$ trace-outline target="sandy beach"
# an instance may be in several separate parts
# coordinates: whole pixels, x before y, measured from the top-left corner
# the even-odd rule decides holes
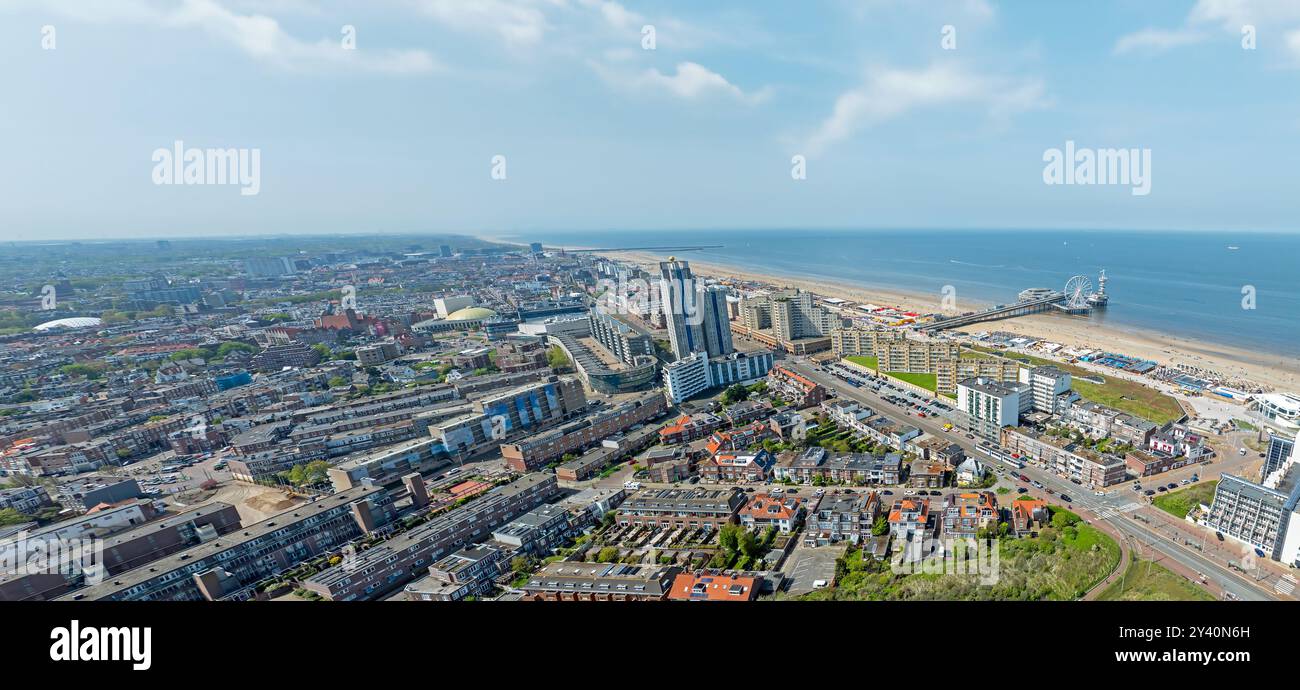
[[[1097,348],[1151,360],[1169,366],[1184,364],[1216,371],[1233,378],[1243,378],[1273,390],[1290,391],[1300,389],[1300,360],[1220,344],[1203,342],[1104,324],[1104,319],[1053,314],[1041,314],[982,323],[963,330],[970,333],[1004,331],[1060,343],[1067,346]],[[738,267],[693,260],[688,254],[684,256],[698,275],[730,280],[749,281],[798,288],[823,296],[905,308],[912,311],[933,312],[940,310],[941,295],[923,295],[823,281],[817,278],[764,274]],[[636,263],[655,273],[658,261],[666,258],[642,252],[608,252],[608,256]],[[988,305],[963,302],[957,299],[959,311],[975,310]]]

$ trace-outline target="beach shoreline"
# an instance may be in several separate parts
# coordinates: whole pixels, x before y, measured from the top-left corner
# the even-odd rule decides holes
[[[1230,377],[1244,379],[1273,390],[1294,390],[1300,388],[1300,361],[1220,343],[1211,343],[1124,327],[1109,326],[1093,317],[1081,317],[1062,314],[1037,314],[987,322],[957,330],[969,333],[1001,331],[1053,342],[1069,347],[1101,349],[1154,361],[1165,366],[1186,365],[1217,371]],[[710,261],[693,261],[687,252],[682,258],[689,261],[697,274],[706,277],[798,288],[822,296],[897,307],[924,313],[939,311],[941,296],[833,282],[815,277],[793,276]],[[611,251],[601,255],[634,263],[655,272],[658,262],[667,258],[640,251]],[[957,307],[964,312],[989,305],[958,300]]]

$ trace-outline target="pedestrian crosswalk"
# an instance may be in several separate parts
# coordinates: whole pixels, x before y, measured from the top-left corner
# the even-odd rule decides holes
[[[1122,513],[1129,513],[1137,510],[1141,508],[1141,504],[1135,503],[1127,503],[1121,506],[1100,508],[1097,512],[1100,517],[1104,519],[1111,519],[1119,517]]]
[[[1285,596],[1290,596],[1295,592],[1297,581],[1291,574],[1286,574],[1276,580],[1274,587],[1274,591]]]

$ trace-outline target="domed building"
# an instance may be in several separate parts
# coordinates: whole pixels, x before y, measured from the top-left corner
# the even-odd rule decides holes
[[[502,320],[496,311],[485,307],[468,306],[451,312],[444,319],[432,319],[413,324],[412,329],[418,332],[431,333],[444,332],[456,330],[471,330],[481,328],[485,328],[490,331],[493,325],[509,326],[509,330],[513,330],[514,320]]]
[[[466,307],[448,314],[446,321],[482,321],[497,317],[497,312],[491,309],[483,307]]]
[[[34,327],[33,330],[40,332],[62,330],[71,330],[84,328],[97,327],[102,325],[102,319],[94,317],[71,317],[45,322]]]

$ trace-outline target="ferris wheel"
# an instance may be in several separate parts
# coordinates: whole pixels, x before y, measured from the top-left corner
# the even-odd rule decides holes
[[[1093,290],[1092,283],[1086,276],[1080,275],[1076,275],[1068,279],[1064,290],[1065,300],[1065,306],[1072,309],[1083,308],[1087,306],[1087,301]]]

